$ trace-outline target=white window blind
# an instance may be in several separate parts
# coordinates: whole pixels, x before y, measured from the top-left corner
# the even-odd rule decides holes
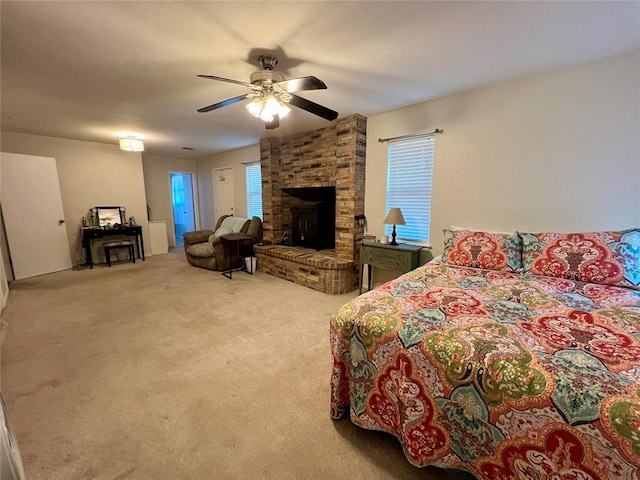
[[[432,136],[426,136],[390,142],[388,146],[388,172],[387,183],[386,212],[395,207],[400,208],[406,221],[406,225],[396,226],[397,237],[401,239],[425,242],[429,240],[431,204],[432,180],[435,140]],[[393,225],[385,225],[385,234],[391,234]]]
[[[247,214],[249,218],[256,216],[262,218],[263,213],[262,210],[262,193],[261,170],[261,166],[259,162],[247,164],[245,167],[246,177],[247,207]]]

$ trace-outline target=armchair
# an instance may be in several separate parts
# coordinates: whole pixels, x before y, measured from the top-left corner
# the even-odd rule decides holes
[[[254,238],[253,245],[262,242],[262,222],[260,218],[255,216],[251,220],[227,215],[222,215],[216,223],[216,230],[202,230],[184,233],[183,236],[185,252],[187,260],[190,264],[199,267],[219,271],[228,270],[231,262],[231,268],[237,268],[242,266],[242,259],[235,257],[229,259],[219,237],[227,233],[243,233]]]

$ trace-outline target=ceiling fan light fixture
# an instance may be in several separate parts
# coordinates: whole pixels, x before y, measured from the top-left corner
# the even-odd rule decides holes
[[[250,114],[259,119],[265,122],[272,122],[276,114],[281,119],[287,116],[292,109],[288,107],[273,94],[268,94],[268,95],[255,98],[253,101],[246,105],[246,107]]]
[[[267,121],[272,121],[274,116],[277,114],[279,117],[281,119],[287,116],[291,110],[280,100],[274,95],[269,95],[265,101],[265,105],[263,111],[271,120],[267,120],[261,117],[262,120]]]
[[[248,110],[251,115],[257,118],[260,118],[260,115],[263,109],[263,105],[264,101],[263,101],[262,97],[258,97],[253,100],[253,101],[246,105],[246,109]]]

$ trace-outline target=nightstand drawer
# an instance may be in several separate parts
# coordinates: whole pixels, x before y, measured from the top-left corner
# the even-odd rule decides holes
[[[388,269],[397,269],[407,271],[411,269],[411,257],[406,254],[406,252],[383,248],[362,248],[362,263],[372,264],[378,267]]]
[[[360,251],[360,293],[362,293],[362,288],[364,265],[368,265],[368,288],[371,289],[372,271],[375,266],[384,269],[400,270],[401,273],[405,273],[417,267],[419,262],[419,252],[422,247],[417,245],[411,245],[401,244],[397,245],[367,244],[362,243]]]

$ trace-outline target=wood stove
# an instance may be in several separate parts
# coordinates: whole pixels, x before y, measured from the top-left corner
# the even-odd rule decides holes
[[[283,189],[286,193],[297,200],[289,207],[292,215],[291,232],[291,242],[293,246],[302,246],[318,250],[335,248],[335,187],[310,187],[306,188],[293,188]]]
[[[313,206],[296,207],[292,208],[292,212],[293,222],[292,227],[293,233],[292,238],[294,246],[298,245],[316,249],[335,248],[335,206],[328,203],[323,202]]]

